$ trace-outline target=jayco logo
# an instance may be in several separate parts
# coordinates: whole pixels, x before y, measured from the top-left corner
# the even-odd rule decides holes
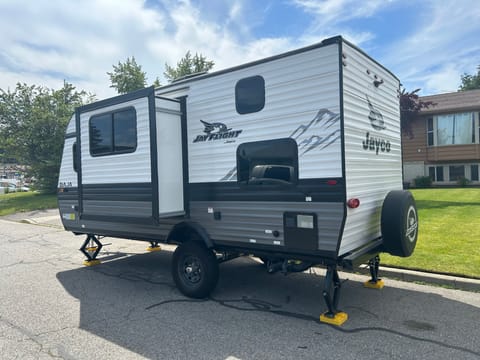
[[[368,95],[366,95],[366,97],[370,111],[368,118],[369,118],[372,128],[379,131],[386,129],[383,118],[383,116],[380,111],[373,106],[368,97]]]
[[[387,152],[387,153],[391,151],[391,144],[389,141],[379,137],[375,137],[370,135],[371,134],[367,130],[365,140],[362,142],[364,150],[375,151],[377,156],[380,152]],[[370,112],[368,117],[371,125],[374,130],[381,131],[386,129],[385,122],[384,124],[383,116],[380,111],[373,106],[368,97],[368,95],[366,95],[368,105]]]
[[[209,123],[205,121],[201,120],[200,121],[204,126],[204,131],[205,135],[198,135],[193,141],[193,143],[210,141],[219,140],[228,140],[225,142],[231,142],[231,139],[237,138],[243,130],[233,130],[229,128],[224,124],[219,122]]]
[[[378,156],[379,152],[379,151],[384,152],[390,152],[391,150],[391,146],[390,142],[380,138],[377,138],[372,136],[371,137],[369,132],[366,133],[366,138],[363,142],[363,148],[364,150],[368,150],[375,151]]]

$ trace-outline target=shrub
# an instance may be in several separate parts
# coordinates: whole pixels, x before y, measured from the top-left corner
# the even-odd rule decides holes
[[[470,181],[470,180],[465,177],[461,177],[457,179],[457,184],[461,187],[465,187],[469,185]]]
[[[415,187],[422,188],[427,188],[432,186],[432,181],[431,177],[427,176],[419,176],[414,179]]]

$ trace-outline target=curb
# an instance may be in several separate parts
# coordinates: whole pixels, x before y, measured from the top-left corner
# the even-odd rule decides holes
[[[385,277],[408,282],[416,282],[449,287],[455,289],[473,292],[480,292],[480,280],[455,276],[423,272],[404,269],[395,268],[380,266],[379,271],[380,277]],[[368,265],[360,265],[359,272],[363,274],[369,274],[369,270]]]
[[[23,219],[18,222],[23,223],[34,225],[39,225],[39,222],[33,219],[27,218],[25,219]]]

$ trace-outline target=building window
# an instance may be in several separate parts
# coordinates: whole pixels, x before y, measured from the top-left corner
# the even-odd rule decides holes
[[[457,180],[465,177],[465,166],[463,165],[456,165],[452,166],[449,166],[449,181],[457,181]]]
[[[474,143],[475,139],[474,120],[473,113],[460,113],[456,114],[440,115],[436,118],[437,131],[437,145],[469,144]]]
[[[433,122],[433,118],[428,118],[427,121],[427,136],[428,146],[433,146],[434,144],[434,131]]]
[[[137,146],[136,113],[134,107],[122,110],[99,115],[91,116],[89,123],[90,145],[90,154],[93,156],[100,156],[134,152]]]
[[[247,114],[257,112],[263,109],[265,104],[265,85],[264,78],[260,76],[254,76],[245,78],[238,81],[235,87],[235,97],[236,111],[240,114]]]
[[[473,181],[479,181],[479,168],[478,164],[473,164],[475,165],[471,165],[470,169],[471,173],[470,180]]]
[[[437,166],[436,169],[436,181],[440,182],[443,181],[444,181],[444,175],[443,166]]]
[[[279,139],[245,143],[238,146],[237,151],[237,179],[240,184],[247,185],[289,185],[297,183],[298,179],[298,147],[296,141],[290,138]]]
[[[444,181],[443,170],[443,166],[435,166],[437,167],[430,166],[432,167],[428,167],[428,169],[429,177],[435,182],[440,182]]]

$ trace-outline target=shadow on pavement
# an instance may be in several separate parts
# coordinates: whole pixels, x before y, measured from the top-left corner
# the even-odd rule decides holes
[[[210,298],[205,300],[194,300],[182,296],[175,287],[170,274],[171,253],[166,251],[117,258],[92,268],[81,268],[58,273],[57,278],[70,295],[78,299],[80,304],[80,328],[148,358],[185,358],[226,359],[230,356],[238,359],[257,358],[319,358],[320,354],[334,353],[340,358],[421,358],[428,359],[453,358],[472,359],[480,357],[478,320],[480,312],[478,308],[431,293],[387,287],[381,290],[364,289],[359,281],[344,281],[339,307],[350,315],[348,322],[339,328],[319,323],[318,316],[326,309],[322,299],[323,277],[314,274],[300,273],[285,276],[281,274],[268,275],[262,265],[249,258],[241,258],[220,265],[220,282]]]

